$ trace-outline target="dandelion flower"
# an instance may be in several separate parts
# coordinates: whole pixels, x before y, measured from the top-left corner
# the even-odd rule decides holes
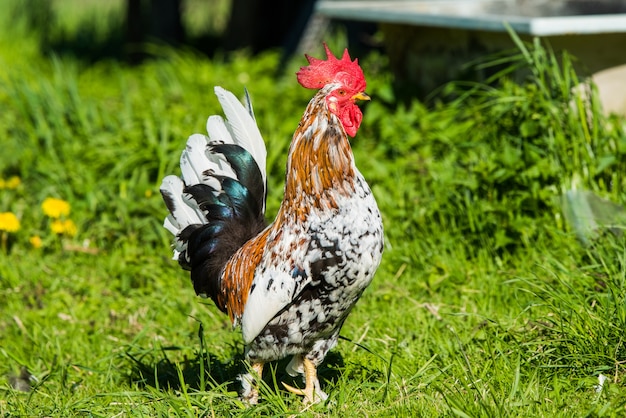
[[[41,237],[37,236],[32,236],[31,238],[30,236],[29,242],[31,243],[32,247],[36,249],[41,248],[42,244],[42,240]]]
[[[42,209],[45,215],[51,218],[57,219],[63,216],[68,216],[70,212],[70,207],[69,203],[61,199],[53,198],[46,198],[42,204]]]
[[[77,228],[75,224],[72,220],[65,220],[64,222],[65,234],[69,236],[75,236],[77,232]]]
[[[4,186],[8,189],[16,189],[20,186],[21,182],[20,178],[17,176],[13,176],[8,179],[9,180],[4,181]]]
[[[53,233],[60,235],[63,234],[64,230],[64,225],[63,221],[59,220],[54,220],[50,225],[50,227]]]
[[[16,215],[11,212],[0,213],[0,231],[11,232],[17,232],[20,228],[20,222]]]
[[[53,221],[50,225],[52,232],[58,235],[63,235],[74,236],[77,232],[77,228],[75,224],[72,220],[57,220],[59,219]]]

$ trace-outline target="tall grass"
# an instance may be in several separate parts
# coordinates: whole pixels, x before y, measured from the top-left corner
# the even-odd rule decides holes
[[[572,64],[572,57],[565,52],[558,54],[537,40],[531,45],[524,44],[512,33],[518,49],[478,64],[484,67],[500,68],[488,81],[478,84],[453,83],[443,90],[444,94],[454,93],[457,98],[447,105],[437,105],[434,112],[417,103],[394,110],[398,124],[390,124],[387,108],[374,102],[368,109],[369,124],[375,127],[377,136],[403,138],[385,149],[387,158],[401,158],[412,171],[410,177],[436,193],[424,196],[393,196],[411,208],[419,200],[428,199],[427,205],[419,204],[423,217],[413,228],[420,228],[420,224],[462,230],[472,247],[491,247],[498,253],[512,251],[521,246],[532,246],[545,232],[541,224],[553,224],[564,230],[561,212],[561,194],[572,187],[584,187],[619,202],[623,197],[626,183],[620,173],[624,172],[624,130],[619,124],[604,117],[593,86],[586,80],[579,79]],[[520,74],[526,74],[520,83]]]

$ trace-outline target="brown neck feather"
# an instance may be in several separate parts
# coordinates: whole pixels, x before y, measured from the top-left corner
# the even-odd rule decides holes
[[[304,220],[313,206],[322,209],[337,209],[336,197],[351,194],[354,190],[354,181],[355,171],[352,151],[347,137],[337,117],[332,114],[327,108],[324,91],[320,91],[309,104],[299,126],[294,135],[290,149],[288,158],[284,199],[279,214],[277,221],[283,216],[293,216],[294,212],[300,220]]]

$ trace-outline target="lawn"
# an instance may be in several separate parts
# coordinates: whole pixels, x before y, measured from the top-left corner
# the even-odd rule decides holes
[[[187,274],[171,258],[170,237],[161,224],[167,212],[158,191],[162,176],[178,172],[179,153],[190,133],[203,132],[207,117],[220,111],[212,86],[219,85],[241,95],[245,86],[250,91],[259,125],[268,145],[268,214],[273,217],[281,201],[288,144],[312,92],[299,87],[293,74],[306,60],[296,56],[278,76],[279,53],[251,57],[244,52],[210,59],[194,51],[147,45],[154,58],[132,67],[114,59],[87,61],[68,54],[42,53],[39,34],[28,29],[28,24],[5,13],[0,24],[0,229],[0,322],[0,416],[339,416],[398,417],[625,416],[626,243],[619,232],[600,231],[583,245],[562,212],[563,194],[569,190],[587,190],[621,205],[626,204],[626,119],[603,116],[591,85],[584,99],[574,88],[580,81],[567,55],[556,54],[543,44],[523,45],[499,57],[486,57],[483,65],[501,69],[488,84],[450,84],[425,102],[397,100],[384,56],[375,53],[360,58],[373,101],[365,105],[362,128],[352,142],[357,165],[371,185],[384,218],[386,245],[381,268],[344,326],[340,342],[319,370],[323,388],[330,396],[328,402],[305,408],[299,398],[285,391],[280,382],[294,383],[280,362],[268,368],[261,388],[262,402],[249,409],[237,399],[237,375],[243,371],[241,337],[216,307],[195,296]],[[332,50],[340,51],[343,37],[339,33],[328,40]],[[528,76],[515,82],[508,72],[523,69]]]

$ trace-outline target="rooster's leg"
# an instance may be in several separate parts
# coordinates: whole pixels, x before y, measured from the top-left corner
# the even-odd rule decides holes
[[[315,364],[310,360],[305,357],[303,360],[304,371],[305,375],[305,389],[298,389],[288,385],[283,382],[284,387],[290,392],[295,393],[293,394],[304,396],[303,402],[306,404],[319,402],[327,399],[328,395],[321,390],[318,378]]]
[[[251,405],[258,403],[258,383],[262,376],[262,372],[264,363],[260,362],[253,362],[251,365],[251,371],[239,377],[242,385],[242,389],[240,397],[245,402]]]

